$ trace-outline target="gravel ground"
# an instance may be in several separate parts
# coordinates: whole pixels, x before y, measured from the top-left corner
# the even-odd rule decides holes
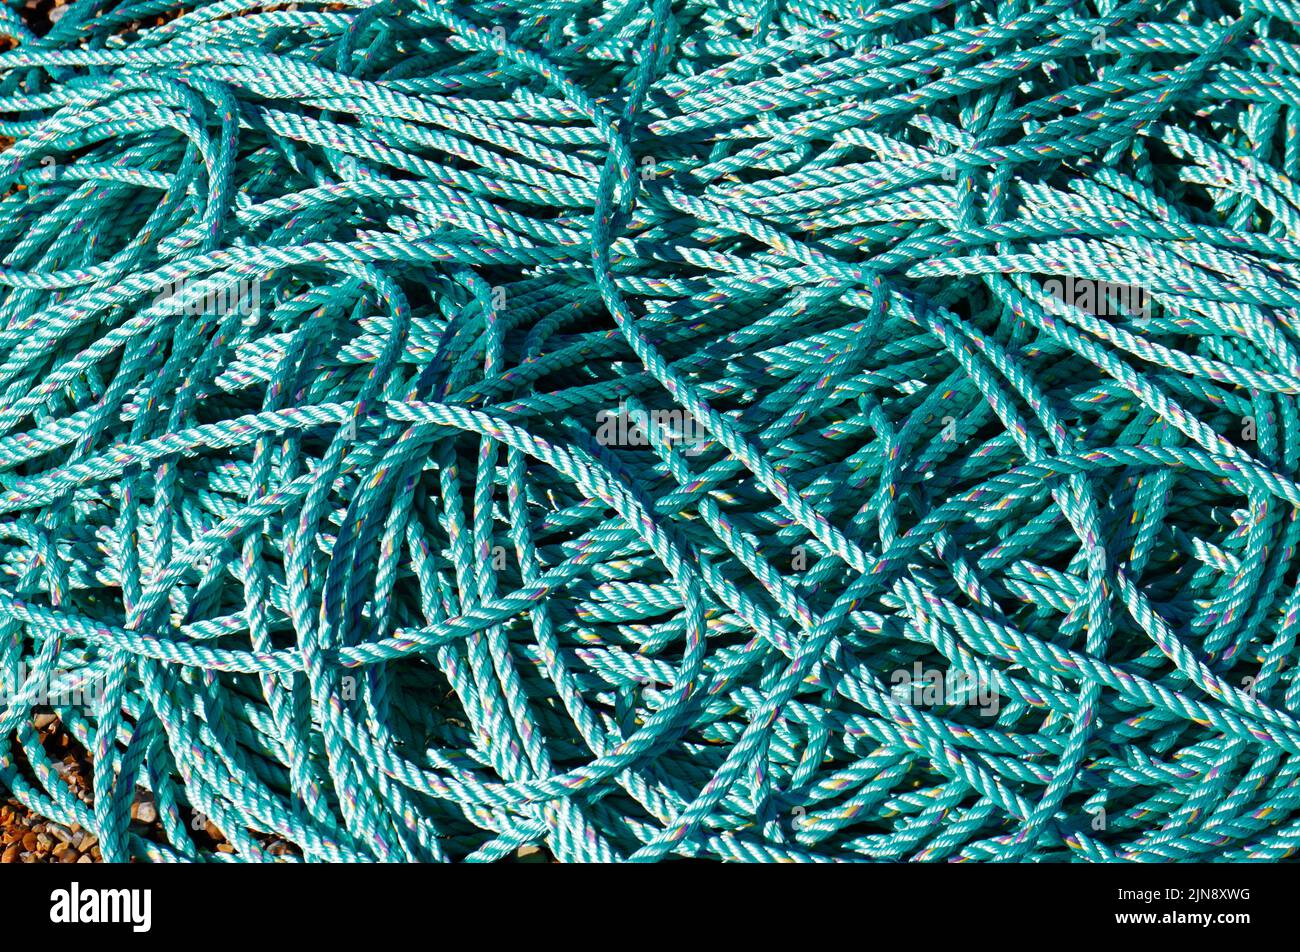
[[[67,827],[34,814],[16,800],[0,791],[0,863],[55,863],[102,862],[97,837],[76,825]],[[56,715],[49,713],[36,713],[33,721],[39,733],[43,747],[61,778],[87,807],[92,804],[92,766],[88,753],[61,725]],[[160,843],[167,842],[150,792],[138,787],[131,811],[133,832]],[[193,841],[202,853],[231,853],[235,850],[210,820],[199,827],[191,826]],[[258,835],[261,845],[271,856],[298,855],[296,846],[274,836]],[[22,771],[28,761],[15,746],[10,754]],[[193,816],[187,813],[181,818],[192,825]]]
[[[78,826],[66,827],[35,815],[11,797],[0,804],[0,863],[55,863],[100,862],[101,858],[96,836]],[[91,769],[85,750],[64,731],[54,714],[38,714],[33,718],[44,748],[63,780],[83,802],[90,803]],[[18,756],[18,763],[25,762]]]
[[[0,863],[69,863],[102,861],[97,838],[77,825],[67,827],[34,814],[11,796],[0,800]],[[43,746],[61,778],[87,807],[92,804],[92,766],[87,752],[62,726],[54,713],[38,713],[33,718]],[[133,831],[148,839],[166,842],[151,795],[148,791],[138,788],[131,810]],[[193,839],[203,852],[229,853],[234,851],[219,829],[209,821],[193,832]],[[294,847],[273,837],[265,837],[262,841],[270,853],[277,855],[295,852]],[[27,761],[15,747],[10,754],[21,768]]]

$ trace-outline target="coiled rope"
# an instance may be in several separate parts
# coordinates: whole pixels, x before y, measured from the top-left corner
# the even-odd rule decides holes
[[[0,734],[0,785],[37,813],[95,831],[107,860],[270,860],[272,842],[307,860],[494,860],[538,844],[562,861],[707,857],[734,860],[1280,860],[1300,846],[1300,682],[1294,674],[1300,607],[1300,7],[1288,0],[1049,0],[489,2],[75,0],[43,36],[0,7],[12,44],[0,60],[0,368]],[[93,797],[74,797],[33,730],[33,709],[51,707],[94,759]],[[131,823],[131,803],[145,794],[158,804],[159,831]],[[216,852],[194,830],[210,820],[234,852]]]

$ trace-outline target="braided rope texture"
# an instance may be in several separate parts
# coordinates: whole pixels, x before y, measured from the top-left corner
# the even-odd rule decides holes
[[[1,6],[0,136],[0,513],[0,785],[40,815],[94,831],[107,861],[496,860],[539,846],[559,860],[1278,861],[1300,848],[1300,678],[1294,676],[1300,593],[1300,5],[1291,0],[572,0],[568,2],[76,0],[42,36]],[[75,797],[33,730],[33,715],[51,710],[94,759],[92,792]],[[158,805],[155,830],[131,821],[139,796]],[[194,830],[209,823],[225,836],[221,852]]]

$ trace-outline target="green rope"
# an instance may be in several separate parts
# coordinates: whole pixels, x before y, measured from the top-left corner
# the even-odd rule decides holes
[[[441,0],[299,0],[294,4],[76,1],[47,30],[0,6],[11,44],[0,61],[0,391],[0,735],[0,785],[35,813],[96,832],[106,860],[495,860],[539,844],[560,860],[1282,860],[1300,845],[1300,466],[1300,11],[1283,0],[784,2],[445,3]],[[42,746],[32,711],[52,710],[94,760],[93,791],[79,799]],[[157,804],[158,830],[130,820],[138,797]]]

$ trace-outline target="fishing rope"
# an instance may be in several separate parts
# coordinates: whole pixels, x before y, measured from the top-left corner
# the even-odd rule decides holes
[[[1300,846],[1300,269],[1300,9],[1288,0],[864,0],[649,0],[570,2],[74,0],[46,27],[0,5],[0,573],[0,787],[36,814],[95,832],[106,861],[492,861],[540,846],[559,861],[742,860],[746,861],[1279,861]],[[77,795],[33,724],[48,710],[94,762],[91,791]],[[139,800],[157,805],[153,827],[132,818]]]

